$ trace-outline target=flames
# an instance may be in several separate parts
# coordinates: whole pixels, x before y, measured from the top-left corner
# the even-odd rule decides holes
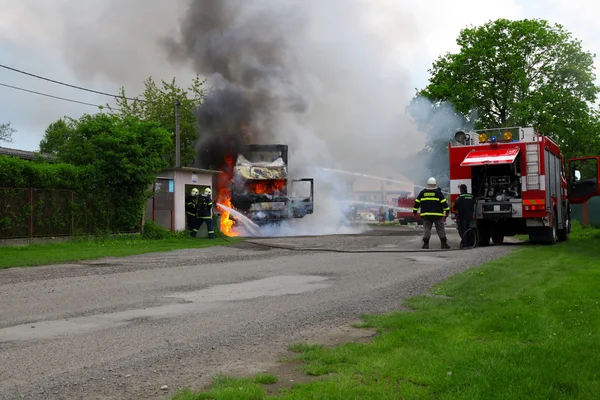
[[[222,173],[218,175],[217,182],[218,191],[217,198],[217,203],[227,207],[232,208],[231,199],[231,193],[229,185],[233,179],[234,164],[234,160],[232,156],[225,156],[225,168],[223,168]],[[221,208],[220,231],[230,237],[240,235],[233,229],[235,222],[230,217],[230,213],[227,209]]]
[[[246,187],[249,192],[257,194],[273,194],[277,191],[281,191],[286,185],[286,180],[268,180],[266,181],[251,181],[246,184]]]

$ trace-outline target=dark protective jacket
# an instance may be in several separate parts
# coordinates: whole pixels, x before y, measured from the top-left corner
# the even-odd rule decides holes
[[[420,216],[424,219],[438,219],[447,215],[450,210],[447,201],[439,187],[434,189],[425,189],[421,191],[415,200],[413,211],[416,213],[420,207],[421,211]]]
[[[208,219],[212,218],[212,212],[213,202],[210,196],[206,195],[201,195],[200,198],[198,206],[198,216],[203,219]]]
[[[186,197],[186,215],[188,218],[191,217],[196,217],[198,208],[199,198],[195,196],[190,195]]]
[[[454,210],[456,214],[456,219],[468,220],[472,220],[473,218],[475,203],[473,196],[470,194],[461,194],[457,199],[454,204]]]

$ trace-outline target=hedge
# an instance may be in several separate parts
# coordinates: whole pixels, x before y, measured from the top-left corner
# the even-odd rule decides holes
[[[6,156],[0,156],[0,237],[16,237],[31,236],[30,218],[33,220],[33,236],[40,236],[85,233],[96,233],[100,231],[109,231],[114,233],[138,231],[143,209],[138,205],[143,202],[143,192],[139,199],[113,199],[110,194],[116,191],[109,186],[93,166],[77,166],[66,164],[52,164],[41,161],[29,161]]]

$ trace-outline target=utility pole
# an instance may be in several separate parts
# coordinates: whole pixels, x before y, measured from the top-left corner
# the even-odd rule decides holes
[[[176,99],[175,108],[175,120],[176,125],[175,125],[176,147],[176,168],[180,168],[181,166],[181,161],[180,146],[181,148],[180,139],[180,103],[179,99]]]

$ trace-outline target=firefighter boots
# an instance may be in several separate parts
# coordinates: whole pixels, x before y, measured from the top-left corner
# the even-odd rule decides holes
[[[442,240],[441,238],[441,249],[448,249],[452,248],[448,245],[447,240],[447,238],[443,238]]]
[[[427,239],[424,238],[423,240],[423,244],[422,249],[429,249],[429,238]]]

